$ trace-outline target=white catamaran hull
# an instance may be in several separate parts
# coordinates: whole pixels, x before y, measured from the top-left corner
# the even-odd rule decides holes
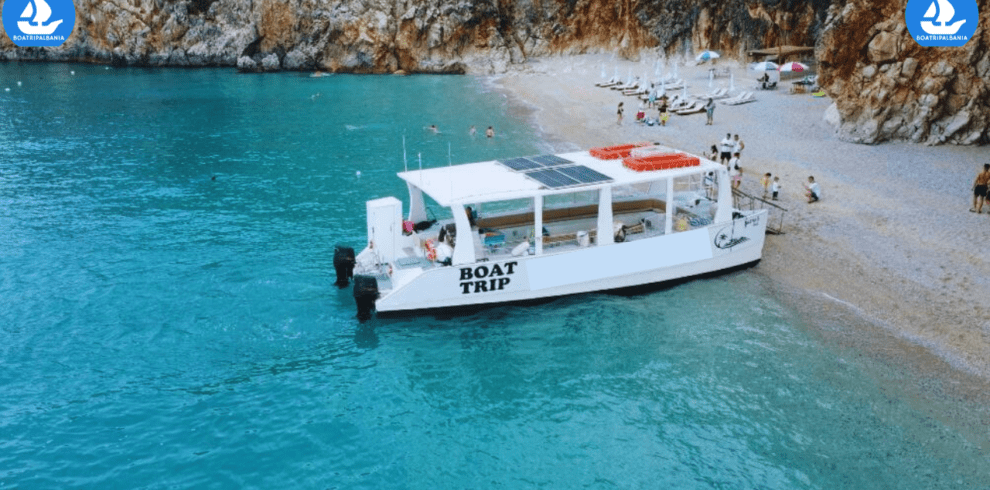
[[[761,258],[767,222],[767,211],[759,211],[723,224],[679,233],[549,255],[515,257],[467,265],[442,267],[416,272],[414,277],[404,280],[399,272],[393,279],[397,284],[393,290],[384,292],[374,305],[379,313],[399,312],[525,301],[559,296],[656,284],[709,274],[757,262]]]

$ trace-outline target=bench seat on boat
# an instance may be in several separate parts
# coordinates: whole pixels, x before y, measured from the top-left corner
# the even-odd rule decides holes
[[[533,212],[508,215],[477,219],[476,223],[479,228],[497,229],[517,227],[532,227],[535,219]],[[598,213],[598,205],[588,205],[571,208],[553,209],[545,210],[543,214],[543,223],[549,223],[579,219],[596,218]],[[646,199],[633,201],[613,202],[613,215],[649,211],[654,211],[661,214],[665,212],[665,202],[657,199]]]

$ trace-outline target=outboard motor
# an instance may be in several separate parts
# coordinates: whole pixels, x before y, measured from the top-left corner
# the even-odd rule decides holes
[[[346,287],[349,283],[350,278],[353,276],[353,270],[355,266],[355,253],[353,248],[336,245],[334,255],[334,266],[336,273],[337,279],[335,284],[340,288]]]
[[[354,288],[353,293],[357,306],[357,317],[362,322],[371,318],[371,313],[374,308],[374,305],[379,296],[377,281],[375,277],[364,275],[354,276]]]

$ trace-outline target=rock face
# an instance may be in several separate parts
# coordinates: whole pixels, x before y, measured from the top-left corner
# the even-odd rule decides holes
[[[741,49],[772,45],[784,39],[791,43],[813,43],[823,28],[828,0],[753,0],[751,4],[732,2],[711,3],[704,0],[662,0],[654,2],[626,0],[352,0],[329,2],[324,0],[75,0],[77,14],[74,34],[59,48],[18,48],[5,36],[0,36],[0,60],[89,61],[122,65],[235,66],[246,71],[285,69],[368,73],[409,72],[459,73],[468,72],[504,72],[510,64],[520,63],[530,56],[610,50],[633,56],[644,48],[660,48],[673,53],[713,48],[739,53]]]
[[[309,70],[364,73],[500,73],[532,56],[609,51],[635,58],[644,49],[661,50],[673,56],[711,48],[740,59],[746,49],[785,45],[817,45],[820,81],[836,104],[827,113],[845,139],[869,144],[893,138],[931,143],[983,144],[988,140],[990,60],[990,8],[983,6],[975,37],[963,48],[920,48],[904,26],[904,0],[750,0],[743,2],[692,0],[339,0],[76,0],[75,31],[68,41],[58,48],[20,48],[0,34],[0,60],[82,61],[141,66],[232,66],[242,71]]]
[[[860,143],[873,143],[893,139],[903,139],[930,144],[986,144],[990,138],[990,28],[990,9],[984,3],[976,31],[965,47],[920,47],[912,38],[904,22],[904,2],[889,0],[868,1],[854,0],[841,7],[837,4],[830,8],[824,32],[815,52],[819,62],[820,82],[835,102],[826,115],[834,123],[843,138]]]

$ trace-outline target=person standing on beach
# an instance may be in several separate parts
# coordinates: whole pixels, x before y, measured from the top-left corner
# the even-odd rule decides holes
[[[990,163],[988,163],[983,165],[983,172],[979,173],[974,181],[973,188],[974,195],[973,200],[973,208],[969,211],[981,214],[982,212],[982,208],[986,199],[988,196],[988,185],[990,185]]]
[[[718,161],[719,153],[716,145],[712,145],[709,151],[704,153],[704,157],[712,161]]]
[[[771,183],[771,173],[767,171],[761,179],[761,184],[763,188],[763,197],[764,199],[768,196]]]
[[[623,113],[623,102],[618,103],[617,114],[617,125],[621,125],[622,121]]]
[[[707,102],[704,107],[706,111],[707,116],[707,120],[706,125],[713,125],[713,116],[715,105],[712,98],[709,98]]]
[[[806,190],[806,195],[808,199],[808,203],[818,202],[821,197],[821,190],[819,184],[815,180],[813,176],[808,176],[808,182],[804,186]]]
[[[658,111],[658,119],[660,122],[661,126],[665,126],[666,123],[669,118],[668,106],[665,98],[661,100],[661,104]]]
[[[741,152],[745,147],[744,142],[740,139],[738,134],[735,134],[733,140],[733,150],[732,148],[733,153],[737,153],[741,154]]]
[[[733,141],[731,138],[731,134],[727,133],[726,138],[720,142],[720,160],[723,165],[725,165],[731,157],[732,149],[733,151],[734,145]]]
[[[743,170],[739,163],[740,153],[735,153],[733,158],[729,162],[729,173],[733,189],[738,189],[741,184]]]
[[[772,200],[778,200],[779,191],[781,187],[779,181],[779,176],[775,176],[771,185]]]

